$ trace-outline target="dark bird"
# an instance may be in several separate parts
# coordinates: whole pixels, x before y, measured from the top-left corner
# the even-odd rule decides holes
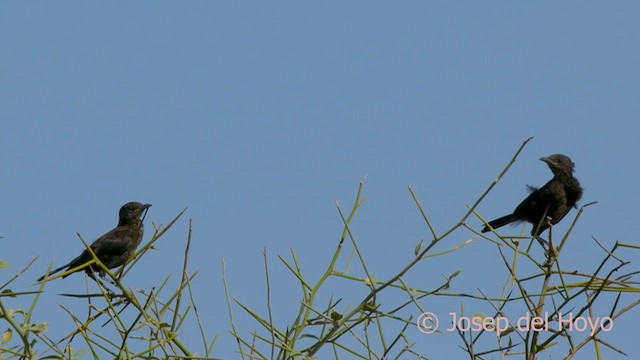
[[[513,213],[491,221],[482,229],[483,233],[496,229],[510,223],[524,221],[534,224],[530,234],[541,242],[539,235],[549,227],[547,221],[543,221],[545,216],[550,218],[550,224],[556,224],[561,221],[571,208],[576,206],[582,195],[582,189],[578,180],[573,176],[574,164],[569,157],[561,154],[554,154],[547,157],[543,157],[539,159],[546,163],[555,176],[541,188],[527,186],[531,192],[516,208]]]
[[[119,213],[119,221],[116,227],[100,237],[93,242],[90,247],[100,261],[109,269],[115,268],[124,264],[132,257],[143,237],[143,226],[142,215],[152,204],[143,204],[136,202],[129,202],[121,207]],[[50,276],[63,270],[69,270],[81,266],[94,258],[86,248],[80,255],[64,265],[39,278],[37,281],[42,281],[46,276]],[[95,279],[94,272],[98,272],[100,276],[104,278],[105,274],[97,265],[93,264],[78,269],[75,271],[85,270],[90,277]],[[63,278],[69,275],[71,274],[65,274]]]

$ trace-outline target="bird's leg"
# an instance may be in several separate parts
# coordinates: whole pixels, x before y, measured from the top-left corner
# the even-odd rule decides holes
[[[552,230],[553,224],[551,223],[551,219],[548,215],[546,218],[547,224],[549,231],[549,247],[545,254],[548,258],[548,262],[550,263],[557,258],[558,254],[557,249],[554,247],[552,237]]]
[[[97,279],[96,280],[96,281],[99,287],[103,289],[103,290],[109,298],[112,298],[114,295],[115,297],[115,292],[105,285],[101,280]]]
[[[103,280],[107,281],[110,284],[114,286],[117,286],[116,282],[110,279],[103,278]]]
[[[540,222],[535,230],[534,235],[535,233],[534,238],[538,241],[543,248],[543,249],[547,249],[547,245],[552,248],[551,234],[551,230],[552,226],[551,220],[552,220],[550,216],[545,216],[543,220],[543,221]],[[549,241],[546,240],[539,235],[538,229],[545,229],[548,228],[549,230]],[[544,226],[542,226],[543,224],[544,222]]]
[[[106,293],[109,297],[112,300],[116,299],[117,301],[116,305],[120,303],[126,302],[126,297],[122,294],[118,294],[109,288],[104,284],[105,281],[114,286],[117,287],[117,286],[116,282],[112,280],[107,278],[105,272],[100,272],[100,278],[102,278],[102,281],[94,277],[94,278],[101,288],[103,288]]]
[[[105,271],[101,271],[100,270],[99,275],[102,280],[107,282],[113,286],[116,286],[117,288],[117,284],[113,280],[106,277],[106,273]]]
[[[541,246],[545,249],[547,248],[547,240],[546,240],[539,235],[535,235],[534,238],[539,242]]]
[[[100,277],[101,278],[105,281],[105,276],[104,272],[99,272],[99,277],[96,277],[95,272],[91,271],[87,271],[88,276],[93,280],[95,281],[98,286],[99,287],[110,297],[112,297],[115,293],[101,281]]]
[[[116,302],[112,304],[114,305],[118,305],[124,303],[125,303],[125,307],[130,303],[124,294],[118,294],[111,292],[109,294],[110,300],[116,300]]]

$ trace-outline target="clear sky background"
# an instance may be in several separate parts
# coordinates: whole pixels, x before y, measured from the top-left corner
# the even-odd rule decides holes
[[[299,304],[298,284],[276,258],[294,249],[307,277],[316,281],[329,262],[343,228],[334,199],[348,212],[363,177],[366,201],[353,222],[353,231],[374,274],[380,280],[396,274],[412,258],[415,245],[430,234],[406,187],[412,186],[439,232],[451,227],[495,178],[525,138],[534,136],[511,170],[477,209],[486,219],[506,214],[526,195],[525,184],[542,185],[551,175],[539,157],[555,153],[568,154],[576,164],[576,175],[586,189],[581,204],[599,201],[584,212],[564,251],[563,267],[592,273],[604,255],[591,236],[610,248],[616,240],[637,244],[638,157],[640,148],[640,5],[635,2],[502,2],[491,5],[477,2],[247,2],[197,1],[185,3],[159,1],[111,4],[88,2],[0,2],[0,155],[2,191],[0,233],[1,258],[13,266],[0,274],[5,280],[37,256],[36,264],[11,288],[26,291],[53,261],[57,266],[78,254],[82,247],[75,233],[92,240],[116,225],[118,208],[130,199],[153,204],[146,219],[148,241],[153,222],[165,224],[186,206],[186,214],[126,278],[133,289],[158,285],[169,273],[177,281],[190,218],[194,220],[190,269],[200,271],[194,283],[206,334],[221,336],[213,355],[229,359],[236,357],[222,285],[221,257],[225,258],[231,295],[266,316],[262,250],[266,245],[272,272],[274,315],[280,325],[290,323]],[[443,275],[462,270],[451,291],[477,293],[477,287],[498,297],[506,276],[494,245],[481,238],[455,254],[421,263],[407,277],[413,286],[430,289],[441,283]],[[48,321],[50,337],[61,338],[75,327],[59,304],[83,313],[86,303],[56,294],[85,291],[82,274],[48,284],[33,322]],[[424,335],[410,329],[417,351],[430,358],[466,358],[456,334]],[[622,348],[631,358],[640,358],[637,342],[638,309],[633,311],[603,338]],[[469,313],[490,311],[485,304],[471,300],[450,299],[436,304],[438,315],[459,310],[462,304]],[[355,301],[366,291],[366,287],[338,281],[323,294]],[[246,336],[260,327],[235,307],[237,326]],[[181,335],[194,351],[201,352],[194,323]],[[472,238],[472,232],[459,231],[439,251]],[[556,230],[563,234],[576,213],[574,209]],[[626,257],[637,270],[638,252],[626,251]],[[503,232],[519,234],[523,227],[507,227]],[[481,221],[471,217],[469,225],[480,230]],[[607,359],[624,357],[605,349]],[[607,315],[607,302],[596,315]]]

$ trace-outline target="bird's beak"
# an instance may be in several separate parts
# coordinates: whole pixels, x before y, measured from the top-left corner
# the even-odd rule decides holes
[[[142,209],[140,210],[140,214],[142,217],[142,221],[144,221],[148,212],[149,207],[153,206],[150,204],[144,204],[143,206],[142,204]]]
[[[541,157],[540,160],[546,163],[551,169],[555,169],[559,167],[558,163],[548,157]]]

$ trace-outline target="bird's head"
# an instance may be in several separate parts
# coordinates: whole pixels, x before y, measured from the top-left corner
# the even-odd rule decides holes
[[[147,210],[152,204],[144,204],[137,202],[129,202],[121,207],[119,213],[119,224],[122,225],[129,223],[137,222],[140,218],[146,209]]]
[[[555,175],[561,175],[572,176],[575,165],[569,157],[561,154],[554,154],[547,157],[541,157],[540,160],[546,163],[554,174]]]

